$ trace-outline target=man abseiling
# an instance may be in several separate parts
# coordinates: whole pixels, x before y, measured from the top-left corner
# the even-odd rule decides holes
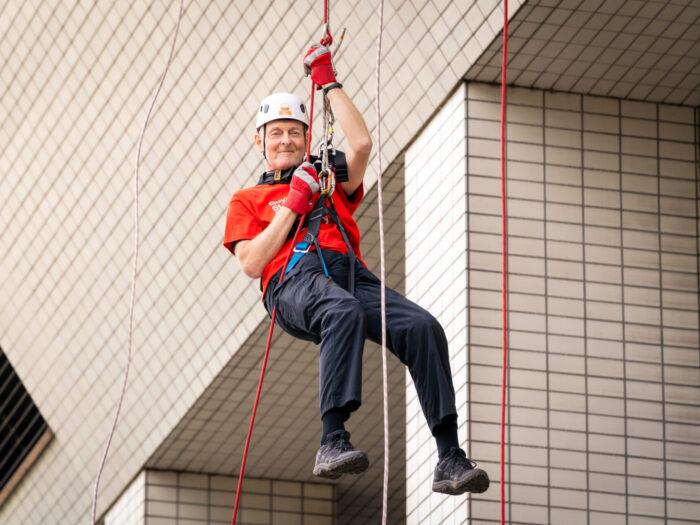
[[[335,218],[326,198],[322,203],[324,218],[316,227],[320,255],[315,245],[288,270],[281,285],[279,280],[300,217],[310,212],[319,201],[319,179],[314,165],[304,161],[309,122],[307,108],[298,96],[287,93],[276,93],[265,98],[257,110],[255,144],[263,156],[265,171],[258,185],[236,191],[229,204],[223,245],[236,256],[244,273],[252,278],[260,278],[264,304],[269,314],[277,307],[276,323],[293,336],[319,344],[319,398],[322,427],[321,444],[313,471],[316,476],[334,479],[344,474],[364,472],[369,464],[368,455],[352,446],[344,425],[361,404],[362,360],[365,338],[381,344],[380,281],[361,260],[360,233],[353,217],[364,195],[363,180],[372,148],[372,141],[362,116],[335,78],[329,49],[315,44],[305,55],[304,64],[314,83],[324,90],[347,141],[343,169],[347,169],[347,180],[338,183],[333,198]],[[459,446],[456,407],[450,367],[447,341],[442,327],[430,313],[391,289],[386,289],[387,347],[409,369],[428,425],[436,441],[439,458],[432,485],[434,491],[449,494],[484,492],[490,486],[487,473],[470,460]]]

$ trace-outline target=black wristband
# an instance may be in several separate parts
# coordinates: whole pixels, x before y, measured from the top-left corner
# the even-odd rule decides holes
[[[341,83],[337,82],[335,82],[323,88],[324,95],[325,94],[326,94],[331,90],[337,88],[342,88],[343,86]]]

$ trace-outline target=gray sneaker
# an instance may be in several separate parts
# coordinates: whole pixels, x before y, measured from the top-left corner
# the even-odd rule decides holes
[[[344,430],[339,430],[327,435],[316,456],[316,463],[312,473],[316,476],[331,479],[337,479],[343,474],[349,473],[354,474],[358,474],[367,470],[369,463],[367,456],[364,452],[355,450],[349,440],[350,434]]]
[[[479,493],[483,493],[488,489],[490,482],[487,473],[483,470],[476,467],[476,463],[467,458],[465,453],[461,448],[453,447],[438,463],[435,469],[432,490],[439,493],[454,495],[458,495],[466,492]]]

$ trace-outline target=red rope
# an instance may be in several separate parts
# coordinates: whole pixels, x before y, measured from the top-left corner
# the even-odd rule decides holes
[[[276,317],[276,307],[274,307],[271,318],[271,323],[257,391],[246,440],[239,477],[232,520],[232,525],[235,525],[238,508],[247,455],[252,434],[253,427],[263,383],[265,371],[269,354]],[[279,281],[280,285],[282,283],[289,260],[296,244],[297,239],[306,215],[301,217],[291,245],[283,266]],[[312,81],[311,99],[309,111],[309,120],[306,155],[306,159],[310,162],[310,146],[312,138],[312,122],[314,94],[315,85]]]
[[[310,157],[310,151],[312,139],[312,131],[313,115],[314,97],[315,85],[313,81],[311,83],[310,108],[309,106],[309,122],[307,138],[306,159],[307,162],[311,162]]]
[[[274,307],[271,318],[271,323],[257,391],[248,431],[241,465],[232,520],[231,524],[235,525],[246,461],[256,414],[263,383],[265,371],[270,349],[276,316],[276,307]],[[313,109],[314,103],[314,94],[316,87],[312,80],[309,113],[309,122],[307,138],[306,159],[310,163],[310,150],[312,139]],[[291,245],[283,266],[283,270],[280,276],[279,283],[282,284],[285,273],[284,270],[287,266],[306,215],[303,215],[300,220]],[[327,2],[324,2],[324,24],[327,23]],[[331,42],[330,34],[326,32]]]
[[[231,525],[235,525],[244,473],[247,456],[256,414],[260,396],[270,349],[275,322],[276,314],[276,306],[272,311],[271,323],[258,386],[244,450],[237,488],[236,497]],[[306,215],[303,215],[300,219],[291,246],[284,263],[279,281],[280,285],[284,278],[285,272],[284,270],[287,266]]]
[[[501,105],[501,192],[502,214],[502,321],[503,353],[502,382],[500,454],[500,490],[501,524],[505,524],[505,427],[506,386],[507,376],[507,226],[506,203],[506,172],[505,149],[506,97],[507,36],[508,16],[508,1],[504,0],[504,17],[503,40],[502,68]]]

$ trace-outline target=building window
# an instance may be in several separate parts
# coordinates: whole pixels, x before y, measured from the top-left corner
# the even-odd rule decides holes
[[[52,438],[52,433],[15,371],[4,352],[0,349],[0,505],[2,505],[27,471],[36,460]]]

